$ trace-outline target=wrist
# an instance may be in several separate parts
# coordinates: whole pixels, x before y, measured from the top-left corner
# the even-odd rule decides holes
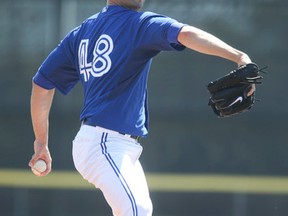
[[[240,54],[236,62],[238,65],[239,66],[247,64],[252,62],[248,55],[244,53],[240,53]]]
[[[34,149],[35,153],[37,151],[42,151],[46,149],[48,149],[48,143],[44,141],[38,140],[36,139],[34,142]]]
[[[35,139],[34,144],[34,145],[41,146],[47,146],[47,141],[45,140],[46,141],[42,140]]]

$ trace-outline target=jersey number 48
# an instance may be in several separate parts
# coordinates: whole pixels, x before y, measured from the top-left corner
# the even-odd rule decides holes
[[[108,35],[104,34],[99,37],[99,38],[96,42],[94,47],[93,54],[93,58],[92,62],[88,62],[88,53],[89,39],[85,39],[81,40],[79,47],[78,53],[78,57],[80,74],[83,74],[84,78],[84,81],[87,82],[90,78],[90,74],[94,77],[100,77],[109,72],[110,68],[111,70],[112,62],[110,56],[109,56],[113,50],[114,46],[114,44],[112,38]]]

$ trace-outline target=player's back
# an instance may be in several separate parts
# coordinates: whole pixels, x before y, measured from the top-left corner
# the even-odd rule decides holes
[[[170,26],[176,21],[164,16],[149,12],[139,12],[131,10],[118,6],[107,6],[99,13],[89,18],[83,22],[81,26],[77,28],[68,35],[66,39],[70,52],[71,59],[74,59],[75,67],[78,71],[79,77],[84,89],[84,105],[81,114],[81,120],[88,118],[93,120],[97,125],[118,131],[130,134],[142,135],[147,133],[147,82],[150,65],[153,57],[161,51],[166,50],[176,50],[173,44],[180,27],[175,28]]]

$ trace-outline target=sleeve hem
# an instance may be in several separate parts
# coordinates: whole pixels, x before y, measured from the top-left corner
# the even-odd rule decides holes
[[[181,30],[185,25],[185,24],[177,22],[173,22],[168,30],[167,34],[167,38],[170,43],[171,43],[172,47],[176,49],[177,50],[181,51],[187,48],[178,41],[178,36]]]
[[[38,71],[34,77],[32,79],[34,83],[45,89],[50,90],[55,88],[64,95],[65,95],[68,93],[59,88],[52,82],[48,79],[39,71]]]

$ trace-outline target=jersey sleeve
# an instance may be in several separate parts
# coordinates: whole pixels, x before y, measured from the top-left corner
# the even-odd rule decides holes
[[[164,16],[156,14],[150,13],[146,14],[145,13],[144,38],[145,36],[144,41],[145,41],[149,44],[151,48],[161,51],[177,50],[180,51],[186,48],[185,47],[185,46],[178,42],[178,36],[182,28],[185,24],[179,22],[174,19]]]
[[[46,89],[51,89],[55,88],[63,94],[68,94],[71,90],[77,83],[79,80],[79,75],[77,71],[76,67],[73,62],[73,56],[72,51],[73,47],[71,44],[72,31],[71,33],[67,35],[55,49],[50,53],[46,59],[42,64],[33,78],[33,81],[38,85]]]

